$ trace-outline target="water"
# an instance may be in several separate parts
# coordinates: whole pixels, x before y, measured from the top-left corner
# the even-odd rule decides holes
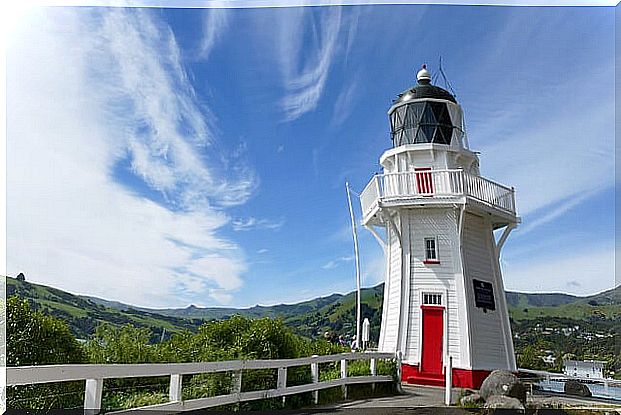
[[[604,384],[592,383],[594,384],[585,384],[590,390],[593,396],[594,397],[618,400],[621,401],[621,387],[609,385],[607,394]],[[547,391],[564,393],[564,381],[546,380],[542,380],[536,384],[543,390],[548,390]]]

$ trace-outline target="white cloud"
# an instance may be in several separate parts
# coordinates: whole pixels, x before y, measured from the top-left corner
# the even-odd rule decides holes
[[[173,33],[146,11],[139,10],[38,8],[28,21],[30,25],[20,27],[7,54],[7,206],[7,270],[10,275],[23,271],[29,279],[73,292],[89,294],[143,306],[166,307],[209,302],[208,296],[217,301],[231,301],[231,293],[242,287],[246,263],[240,247],[218,236],[218,230],[230,221],[225,213],[213,207],[244,203],[256,184],[248,175],[231,180],[218,174],[217,164],[210,163],[210,143],[216,140],[213,116],[199,105],[183,68]],[[173,209],[134,194],[111,178],[115,164],[129,156],[133,171],[152,188],[163,193]]]
[[[335,102],[334,107],[333,115],[331,123],[335,126],[339,126],[344,123],[351,114],[355,106],[356,100],[356,94],[358,87],[358,82],[355,77],[348,81],[345,88],[340,93]]]
[[[504,139],[483,149],[482,172],[491,171],[491,176],[515,186],[518,210],[520,214],[527,215],[543,209],[555,209],[560,201],[579,198],[586,193],[611,187],[614,183],[614,106],[607,102],[582,108],[578,103],[558,113],[549,110],[549,116],[543,126],[526,127],[517,134],[506,135]],[[597,147],[593,146],[593,140],[597,140]]]
[[[206,60],[209,56],[215,45],[229,25],[229,11],[226,9],[217,9],[213,8],[205,10],[205,17],[203,21],[203,37],[201,42],[200,57]]]
[[[614,267],[615,261],[614,246],[604,245],[597,246],[586,246],[578,252],[560,252],[548,255],[544,255],[521,262],[511,262],[503,260],[503,273],[506,289],[510,290],[532,292],[566,292],[581,295],[591,294],[613,288],[615,284],[615,273]]]
[[[278,23],[279,57],[283,80],[287,93],[281,100],[281,108],[285,115],[285,120],[289,121],[297,119],[306,113],[316,108],[323,93],[337,48],[337,43],[341,22],[341,7],[332,7],[324,9],[317,21],[310,21],[311,31],[316,35],[312,38],[310,47],[306,42],[303,35],[308,28],[310,13],[303,8],[293,9],[286,19],[281,19]]]
[[[232,221],[232,226],[235,231],[247,231],[259,229],[263,229],[276,230],[281,228],[284,224],[284,218],[277,221],[266,219],[258,219],[253,217],[249,217],[245,219],[240,218]]]
[[[344,263],[351,262],[354,260],[354,256],[344,256],[337,258],[338,259],[331,260],[322,266],[321,268],[326,270],[331,269],[337,268],[340,264]]]
[[[231,180],[216,174],[215,160],[222,155],[215,155],[210,145],[216,137],[215,119],[206,107],[199,104],[191,84],[181,62],[179,49],[171,29],[155,20],[148,12],[137,10],[107,9],[102,13],[102,26],[89,38],[95,48],[86,55],[93,63],[88,67],[99,89],[99,96],[120,125],[119,130],[127,141],[127,149],[134,171],[150,185],[165,194],[183,208],[199,208],[213,204],[228,206],[244,203],[255,189],[256,183],[253,173],[247,170],[237,171],[239,177]]]

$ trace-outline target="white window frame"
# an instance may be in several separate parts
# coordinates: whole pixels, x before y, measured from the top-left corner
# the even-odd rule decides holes
[[[443,306],[444,295],[440,292],[425,291],[421,293],[421,304],[424,306]]]
[[[436,237],[425,237],[424,240],[424,261],[426,262],[435,263],[439,263],[440,259],[439,260],[438,238]],[[435,258],[430,258],[428,254],[429,254],[430,250],[429,252],[427,245],[428,241],[433,241],[434,245],[433,253],[434,253]]]

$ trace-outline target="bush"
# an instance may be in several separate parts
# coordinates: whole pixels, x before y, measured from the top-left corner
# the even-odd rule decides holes
[[[6,339],[7,348],[6,352],[7,366],[23,366],[36,365],[81,363],[85,362],[85,355],[83,349],[71,333],[65,322],[31,309],[28,302],[17,297],[11,297],[7,300],[6,309],[7,314]],[[34,385],[7,388],[7,407],[11,409],[27,408],[43,410],[80,407],[83,400],[83,382],[67,382],[56,384]]]

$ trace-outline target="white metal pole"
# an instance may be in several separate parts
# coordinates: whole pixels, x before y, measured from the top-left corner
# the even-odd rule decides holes
[[[452,356],[447,355],[447,361],[445,369],[445,405],[450,406],[452,402],[451,403],[452,397]]]
[[[356,307],[356,349],[360,348],[361,344],[361,285],[360,266],[358,245],[357,230],[352,204],[349,183],[346,181],[346,187],[349,209],[352,226],[356,271],[357,296]]]

